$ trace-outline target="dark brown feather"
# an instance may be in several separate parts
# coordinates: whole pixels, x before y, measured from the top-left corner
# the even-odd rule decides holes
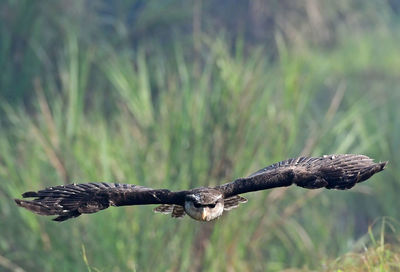
[[[176,205],[164,204],[159,206],[158,205],[155,209],[154,207],[154,212],[156,212],[166,214],[171,214],[171,217],[176,218],[180,218],[184,217],[186,213],[185,212],[183,206],[179,205]]]
[[[185,212],[183,206],[178,205],[174,205],[173,212],[172,210],[171,217],[176,218],[183,218],[185,216]]]
[[[84,213],[94,213],[112,206],[162,204],[154,211],[165,213],[171,213],[171,217],[183,217],[185,213],[184,208],[185,200],[203,204],[214,204],[223,194],[224,200],[224,209],[229,210],[248,200],[238,195],[243,193],[279,187],[289,186],[293,184],[310,189],[320,188],[324,187],[330,189],[348,189],[358,183],[366,180],[376,173],[383,170],[387,162],[374,163],[368,156],[344,154],[346,155],[332,155],[320,157],[302,157],[290,159],[273,164],[258,171],[246,178],[241,178],[229,183],[212,188],[205,187],[184,191],[172,192],[165,189],[153,189],[129,184],[105,183],[72,184],[47,188],[38,192],[30,191],[23,194],[23,198],[35,198],[31,200],[14,199],[18,205],[41,215],[57,215],[54,221],[62,221],[79,216]]]
[[[246,203],[248,200],[245,198],[239,195],[237,195],[227,198],[224,199],[224,211],[228,211],[230,210],[238,207],[240,203]]]
[[[374,174],[383,170],[387,162],[374,163],[369,157],[362,155],[342,154],[344,155],[332,155],[320,157],[302,157],[290,159],[273,164],[258,171],[245,178],[241,178],[229,183],[215,187],[223,193],[225,197],[230,197],[235,195],[253,191],[263,190],[272,188],[289,186],[293,184],[309,189],[313,189],[325,187],[328,189],[348,189],[354,186],[356,183],[364,181]]]
[[[105,183],[89,183],[85,184],[72,184],[47,188],[36,192],[28,192],[21,195],[25,198],[30,197],[36,198],[32,200],[26,200],[14,199],[18,205],[41,215],[59,215],[53,220],[58,221],[63,221],[80,215],[84,213],[94,213],[112,206],[136,205],[157,204],[183,204],[184,200],[184,192],[172,192],[162,189],[158,190],[129,184]]]
[[[158,206],[152,210],[157,213],[167,214],[171,214],[173,212],[174,206],[174,205],[167,204],[163,204],[159,206]]]

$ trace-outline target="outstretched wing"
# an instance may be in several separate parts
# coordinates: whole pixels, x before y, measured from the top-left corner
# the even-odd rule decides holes
[[[322,157],[300,157],[279,162],[262,169],[245,178],[241,178],[234,181],[217,187],[223,193],[225,198],[239,194],[248,192],[268,189],[272,188],[289,186],[293,184],[310,189],[322,188],[323,187],[330,189],[349,189],[359,182],[365,181],[374,174],[383,170],[387,162],[374,163],[369,157],[362,155],[343,154],[345,155],[326,155]]]
[[[183,205],[184,201],[185,191],[173,192],[163,189],[154,189],[128,184],[106,183],[89,183],[85,184],[72,184],[47,188],[36,192],[27,192],[22,195],[25,198],[33,197],[36,199],[28,200],[14,199],[18,205],[38,214],[43,215],[57,215],[54,221],[63,221],[80,215],[84,213],[94,213],[112,206],[138,205],[155,204],[172,204]]]

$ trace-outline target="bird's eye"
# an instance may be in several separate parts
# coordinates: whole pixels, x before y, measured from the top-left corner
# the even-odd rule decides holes
[[[216,204],[209,204],[208,207],[211,208],[215,208]]]
[[[194,207],[199,208],[202,206],[199,204],[200,203],[195,202],[193,203]]]

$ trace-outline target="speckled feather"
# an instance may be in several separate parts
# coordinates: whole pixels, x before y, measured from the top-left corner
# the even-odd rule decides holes
[[[258,171],[245,178],[240,178],[232,182],[214,187],[204,187],[183,191],[172,192],[165,189],[154,189],[130,184],[108,183],[96,183],[72,184],[46,188],[37,192],[27,192],[21,195],[25,198],[35,198],[31,200],[14,199],[18,205],[38,214],[43,215],[57,215],[54,221],[63,221],[87,213],[94,213],[112,206],[162,204],[154,209],[157,212],[170,213],[172,217],[179,218],[185,215],[185,203],[189,201],[197,205],[209,205],[223,200],[223,210],[227,211],[237,207],[241,203],[246,203],[247,199],[238,195],[249,192],[288,186],[295,184],[301,187],[312,189],[324,187],[328,189],[349,189],[357,183],[364,181],[376,173],[383,170],[387,162],[374,163],[368,156],[346,154],[344,155],[332,155],[320,157],[301,157],[290,159],[273,164]]]
[[[41,215],[59,215],[54,221],[63,221],[80,215],[84,213],[94,213],[112,206],[139,205],[169,203],[183,203],[183,194],[180,192],[171,192],[168,190],[155,190],[141,186],[128,184],[108,183],[88,183],[84,184],[72,184],[46,188],[37,192],[27,192],[22,195],[24,198],[31,197],[36,197],[31,201],[16,199],[15,200],[18,205]]]
[[[240,178],[230,183],[218,186],[218,189],[224,192],[225,198],[235,195],[255,191],[269,189],[277,187],[285,187],[294,184],[309,189],[315,189],[324,187],[328,189],[340,189],[342,190],[352,188],[356,183],[364,181],[374,174],[383,170],[387,162],[374,163],[372,159],[364,155],[343,154],[341,155],[327,155],[320,157],[301,157],[290,159],[273,164],[258,171],[245,178]]]

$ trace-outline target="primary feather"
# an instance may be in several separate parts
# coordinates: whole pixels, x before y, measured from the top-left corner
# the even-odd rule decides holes
[[[25,198],[35,198],[31,200],[14,199],[18,205],[38,214],[43,215],[57,215],[54,221],[62,221],[73,218],[85,213],[94,213],[112,206],[162,204],[154,210],[163,213],[170,213],[172,217],[179,218],[187,214],[196,220],[209,221],[219,217],[223,212],[237,207],[241,203],[245,203],[247,199],[238,195],[244,193],[280,187],[289,186],[293,184],[309,189],[323,188],[332,189],[348,189],[358,183],[366,180],[376,173],[383,170],[387,162],[374,163],[369,157],[362,155],[343,154],[345,155],[333,155],[318,157],[300,157],[286,160],[273,164],[258,171],[245,178],[240,178],[232,182],[214,187],[204,187],[183,191],[172,192],[165,189],[154,189],[130,184],[108,183],[98,183],[72,184],[46,188],[37,192],[27,192],[21,195]]]
[[[240,178],[230,183],[219,186],[220,190],[224,192],[224,196],[227,197],[248,192],[269,189],[277,187],[285,187],[294,184],[307,189],[325,188],[330,189],[349,189],[359,182],[365,181],[374,174],[383,170],[387,162],[374,163],[372,159],[364,155],[343,154],[339,155],[327,155],[320,157],[301,157],[290,159],[273,164],[258,171],[245,178]]]
[[[94,213],[112,206],[136,205],[157,204],[168,202],[174,203],[175,202],[179,203],[183,201],[178,193],[173,193],[168,190],[156,190],[146,187],[128,184],[110,183],[88,183],[84,184],[72,184],[46,188],[37,192],[27,192],[22,195],[24,198],[31,197],[36,197],[31,201],[16,199],[15,200],[18,205],[41,215],[59,215],[53,220],[58,221],[63,221],[80,215],[86,213]]]

